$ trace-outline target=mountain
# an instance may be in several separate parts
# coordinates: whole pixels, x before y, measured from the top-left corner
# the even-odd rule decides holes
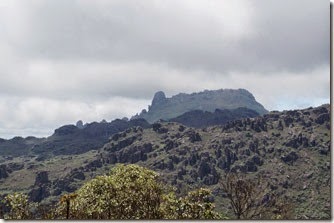
[[[41,138],[29,137],[25,138],[19,137],[15,137],[9,140],[0,139],[0,155],[5,156],[10,156],[15,157],[25,155],[38,156],[38,159],[45,159],[48,157],[56,155],[63,155],[78,154],[99,148],[104,145],[113,134],[123,131],[134,126],[140,126],[144,128],[150,127],[150,124],[143,119],[130,120],[130,121],[117,119],[110,122],[95,122],[84,125],[84,126],[77,123],[77,125],[66,125],[59,128],[54,131],[54,134],[46,138]]]
[[[294,219],[331,219],[331,170],[330,105],[324,105],[314,108],[277,112],[271,112],[262,116],[231,121],[221,126],[212,126],[200,129],[188,127],[174,122],[156,122],[148,128],[132,127],[115,134],[100,149],[78,154],[52,156],[54,157],[39,161],[36,157],[15,157],[10,160],[1,160],[0,171],[0,191],[4,194],[14,191],[22,191],[29,192],[30,200],[45,203],[58,201],[60,195],[73,192],[84,183],[98,175],[105,174],[118,163],[135,163],[158,172],[165,184],[174,186],[179,194],[183,195],[190,190],[201,187],[205,187],[213,190],[213,197],[217,211],[233,217],[228,200],[219,183],[224,180],[225,172],[241,172],[251,179],[261,177],[262,181],[266,186],[264,201],[270,198],[271,194],[275,194],[289,203],[289,207],[294,213]]]
[[[166,98],[164,92],[157,92],[154,97],[148,113],[144,110],[141,114],[134,117],[129,121],[117,119],[109,123],[105,121],[99,122],[95,122],[83,125],[82,121],[78,121],[75,125],[65,125],[55,130],[54,134],[46,138],[27,137],[27,138],[18,137],[8,140],[0,139],[0,155],[4,156],[39,155],[39,159],[44,159],[51,156],[58,155],[80,154],[93,149],[97,149],[104,145],[111,135],[134,126],[140,126],[147,129],[150,125],[147,121],[152,122],[162,119],[183,123],[188,126],[200,127],[225,123],[227,121],[245,117],[254,117],[255,113],[240,107],[242,105],[256,111],[260,114],[267,112],[254,98],[249,92],[243,89],[235,90],[228,90],[207,91],[190,94],[180,94],[176,95],[171,98]],[[237,108],[239,109],[229,111],[224,108]],[[217,109],[223,108],[223,112]],[[212,114],[207,112],[212,111]]]
[[[200,128],[216,125],[220,125],[225,124],[230,121],[231,121],[244,118],[253,118],[260,115],[255,111],[247,108],[238,108],[236,109],[222,109],[224,110],[217,109],[213,112],[204,111],[198,110],[187,112],[175,118],[170,119],[169,121],[172,122],[176,122],[180,123],[189,127],[193,127]]]
[[[138,115],[132,117],[132,119],[141,118],[146,119],[149,123],[153,123],[161,119],[168,120],[176,117],[188,112],[195,110],[199,110],[213,112],[217,109],[235,109],[241,107],[245,107],[254,110],[260,114],[260,115],[265,114],[268,112],[261,104],[257,102],[252,94],[248,91],[244,89],[222,89],[220,90],[206,90],[202,92],[189,94],[181,93],[171,97],[172,98],[166,98],[165,93],[161,91],[155,93],[152,103],[149,107],[147,112],[145,109]]]

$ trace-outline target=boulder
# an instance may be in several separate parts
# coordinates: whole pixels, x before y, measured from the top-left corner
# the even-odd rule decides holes
[[[298,134],[298,136],[295,136],[291,139],[287,140],[287,143],[286,141],[285,146],[294,148],[296,149],[301,146],[308,147],[309,145],[309,139],[306,137],[302,135],[302,133]]]
[[[29,199],[30,201],[35,202],[39,202],[46,198],[46,197],[50,196],[50,193],[48,188],[44,185],[42,186],[41,186],[34,188],[28,193]]]
[[[258,155],[254,155],[252,158],[252,162],[259,166],[262,166],[264,162],[263,161]]]
[[[10,172],[15,171],[16,171],[20,170],[24,168],[24,163],[8,163],[7,167]]]
[[[328,111],[326,107],[317,107],[319,108],[314,108],[313,111],[314,114],[321,114],[329,112]]]
[[[39,172],[38,172],[36,177],[35,180],[34,186],[40,186],[46,184],[50,182],[48,178],[48,172],[46,171],[41,171]]]
[[[5,178],[9,177],[8,176],[7,167],[5,164],[1,164],[0,167],[0,179]]]
[[[289,164],[293,164],[293,162],[295,162],[299,157],[296,152],[293,151],[291,152],[286,155],[281,156],[281,158],[284,162]]]
[[[71,174],[70,178],[81,180],[85,180],[85,176],[83,172],[79,171],[75,171]]]
[[[251,160],[247,160],[244,166],[245,167],[244,169],[248,172],[256,172],[258,169],[254,162]]]
[[[330,120],[330,115],[329,113],[326,113],[319,115],[315,120],[316,123],[321,125],[322,124],[326,123],[324,122],[329,122]]]
[[[89,171],[96,170],[96,168],[101,168],[103,166],[103,162],[100,160],[93,160],[84,167],[85,171]]]
[[[161,123],[155,123],[153,124],[152,125],[153,131],[154,131],[160,134],[167,133],[168,131],[168,129],[164,127],[163,127]]]
[[[205,178],[203,177],[211,173],[211,168],[207,161],[202,160],[199,166],[198,171],[198,175],[201,179]]]

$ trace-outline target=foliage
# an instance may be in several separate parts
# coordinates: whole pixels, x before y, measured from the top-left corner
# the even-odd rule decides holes
[[[133,164],[129,165],[118,165],[110,171],[109,175],[99,176],[89,181],[74,193],[63,195],[59,201],[55,208],[33,203],[29,203],[27,195],[20,193],[11,194],[4,197],[11,210],[5,216],[6,219],[30,219],[34,218],[49,219],[161,219],[202,219],[200,220],[209,219],[213,220],[218,219],[229,219],[225,216],[217,213],[213,202],[213,198],[210,190],[202,188],[190,192],[184,197],[177,197],[174,191],[162,184],[159,180],[159,175],[155,172],[145,168]],[[257,181],[247,179],[242,175],[234,173],[226,174],[225,180],[221,183],[222,187],[230,201],[233,210],[237,219],[291,219],[293,215],[293,205],[285,198],[279,198],[267,192],[267,185],[263,183],[259,177]]]
[[[187,196],[183,198],[176,198],[175,194],[172,192],[164,196],[163,199],[164,201],[161,206],[161,210],[165,219],[221,219],[222,217],[218,213],[214,211],[214,204],[210,201],[211,191],[207,189],[200,188],[200,189],[190,192],[189,192]]]
[[[290,219],[290,220],[294,218],[294,206],[291,200],[287,197],[282,198],[282,197],[269,191],[269,188],[267,184],[263,179],[259,177],[255,179],[246,179],[245,176],[238,173],[229,173],[225,175],[225,180],[221,182],[222,189],[225,191],[232,207],[234,213],[237,219],[266,219],[275,220]]]
[[[22,193],[14,193],[6,196],[5,199],[7,203],[7,204],[10,208],[10,212],[4,216],[6,220],[7,219],[16,219],[20,220],[25,219],[30,219],[31,213],[30,209],[33,207],[34,203],[29,203],[27,195]]]
[[[75,219],[221,219],[220,215],[214,211],[214,205],[209,199],[211,195],[211,191],[207,189],[201,189],[191,192],[185,198],[177,198],[173,192],[165,194],[164,191],[165,187],[158,181],[158,174],[153,171],[147,169],[136,165],[118,165],[110,171],[110,175],[99,176],[88,182],[74,194],[65,195],[60,199],[57,210],[58,218]]]
[[[264,202],[263,199],[266,192],[264,185],[260,178],[253,180],[247,179],[239,174],[235,173],[227,173],[224,179],[221,183],[222,188],[227,195],[231,205],[234,213],[237,219],[244,219],[261,218],[267,211],[268,202]]]
[[[274,199],[273,206],[273,214],[271,215],[271,219],[276,220],[289,220],[294,219],[294,211],[295,207],[293,203],[289,199],[285,198],[284,199],[275,197]]]
[[[160,217],[159,209],[162,192],[162,186],[157,180],[158,175],[152,171],[136,165],[119,165],[112,169],[109,175],[99,176],[88,182],[77,191],[75,195],[67,195],[63,196],[59,203],[58,213],[63,216],[66,212],[66,218],[71,219],[155,219]]]

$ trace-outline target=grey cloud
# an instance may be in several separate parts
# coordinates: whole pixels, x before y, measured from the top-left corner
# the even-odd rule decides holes
[[[218,17],[214,14],[210,16],[209,3],[205,1],[193,1],[200,6],[187,9],[190,4],[182,4],[182,1],[171,1],[167,4],[162,1],[148,1],[135,4],[131,1],[113,1],[109,4],[104,1],[94,1],[93,5],[86,1],[61,0],[57,1],[40,1],[35,5],[26,4],[31,30],[18,41],[21,50],[29,56],[54,59],[114,61],[125,62],[150,62],[166,64],[179,69],[198,69],[215,71],[223,74],[236,71],[266,72],[281,69],[297,71],[311,69],[329,62],[329,3],[324,1],[296,0],[288,3],[284,2],[254,0],[237,2],[246,9],[239,11],[245,15],[233,16],[229,15]],[[230,5],[229,1],[210,1],[217,6],[225,4]],[[236,35],[229,35],[235,28],[246,32],[236,31]],[[242,24],[237,28],[230,24],[238,23],[235,18]]]
[[[169,96],[182,92],[189,93],[206,89],[233,88],[245,88],[251,91],[259,102],[270,110],[314,106],[329,100],[329,6],[327,1],[301,0],[287,1],[261,0],[167,0],[135,1],[125,0],[29,0],[25,1],[13,0],[1,0],[0,8],[0,138],[6,131],[21,134],[37,133],[36,129],[51,131],[62,124],[72,123],[79,119],[91,121],[132,115],[147,107],[155,91],[162,90]]]
[[[253,0],[254,7],[258,8],[260,14],[255,23],[254,27],[257,31],[257,36],[253,39],[243,44],[247,56],[254,59],[255,66],[264,68],[265,67],[274,72],[279,70],[298,71],[305,71],[310,70],[322,65],[329,65],[329,46],[330,42],[329,15],[329,2],[324,0],[320,1],[304,0],[306,1],[290,1],[287,3],[277,4],[277,1],[269,0]]]

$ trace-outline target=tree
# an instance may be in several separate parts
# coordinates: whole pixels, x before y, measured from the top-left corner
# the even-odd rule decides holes
[[[15,219],[19,220],[26,219],[30,219],[31,217],[31,213],[30,209],[33,207],[34,203],[29,203],[28,201],[28,197],[26,194],[20,193],[14,193],[6,196],[5,199],[7,203],[7,204],[10,208],[10,212],[3,217],[6,219]]]
[[[232,209],[237,219],[247,219],[260,218],[264,216],[268,211],[269,204],[270,200],[266,203],[263,199],[267,193],[266,186],[261,180],[261,178],[253,179],[254,180],[247,179],[243,176],[237,173],[228,173],[220,184],[225,193],[226,193],[232,207]]]
[[[132,164],[130,165],[118,165],[110,171],[110,175],[99,176],[85,184],[73,194],[65,195],[61,198],[57,208],[58,218],[69,219],[218,219],[222,217],[214,211],[214,204],[210,201],[211,191],[207,189],[201,189],[191,192],[185,197],[177,198],[173,192],[165,193],[169,190],[158,179],[159,175],[154,171]]]
[[[160,217],[159,208],[163,190],[162,184],[157,180],[158,174],[153,171],[147,169],[136,165],[118,165],[111,170],[109,175],[99,176],[83,185],[70,200],[69,197],[64,197],[59,203],[58,211],[63,217],[66,212],[66,218],[71,219],[156,219]]]
[[[161,206],[161,210],[165,219],[222,219],[223,217],[218,214],[218,213],[214,211],[215,206],[210,200],[211,195],[211,191],[207,189],[201,188],[191,192],[189,192],[187,196],[183,198],[176,198],[175,194],[172,192],[164,196],[162,205]]]

